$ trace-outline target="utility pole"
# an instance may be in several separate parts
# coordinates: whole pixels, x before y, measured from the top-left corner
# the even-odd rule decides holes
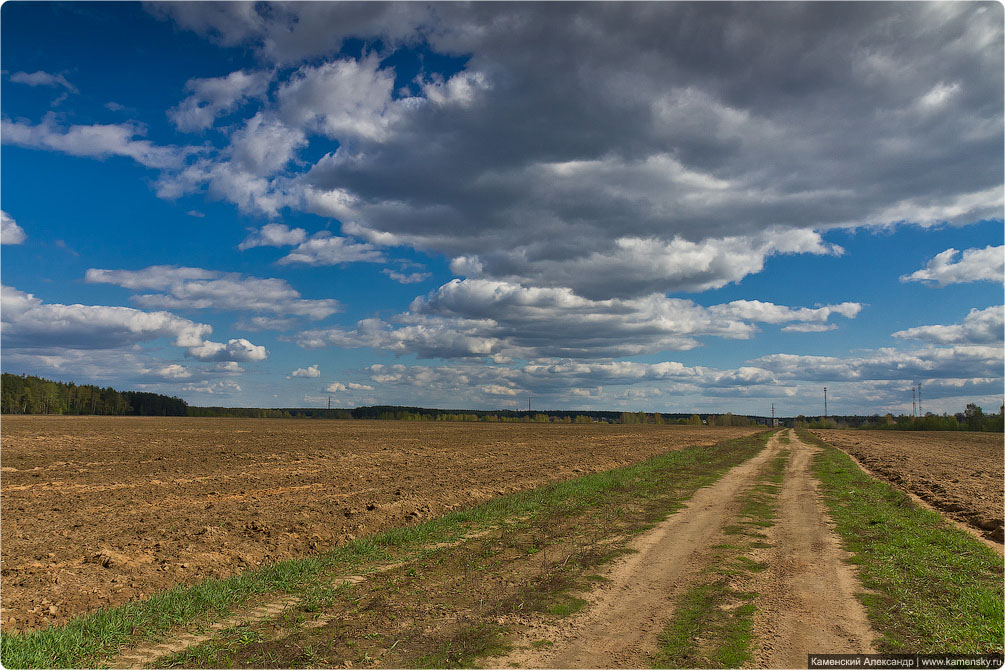
[[[921,417],[923,416],[922,401],[921,389],[922,385],[919,381],[917,388],[918,392],[918,416]]]
[[[912,416],[916,417],[917,415],[916,393],[916,389],[914,385],[912,385]]]
[[[328,399],[328,408],[330,411],[331,407],[331,396],[329,396]]]
[[[528,414],[531,410],[531,398],[529,395],[528,400]]]
[[[824,407],[825,411],[824,416],[825,420],[828,416],[827,401],[827,387],[823,387],[824,393]]]
[[[775,425],[775,412],[774,403],[771,403],[771,426],[774,427]]]

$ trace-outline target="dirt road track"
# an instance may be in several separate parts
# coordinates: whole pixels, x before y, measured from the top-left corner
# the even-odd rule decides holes
[[[855,595],[862,590],[851,566],[844,560],[850,555],[843,550],[817,492],[818,483],[811,473],[811,458],[817,448],[803,443],[792,434],[791,454],[778,503],[778,520],[768,531],[770,548],[754,558],[769,565],[753,588],[760,594],[756,602],[754,635],[759,647],[755,654],[755,665],[759,667],[782,668],[806,667],[808,653],[871,653],[871,633],[864,607]]]
[[[711,561],[711,548],[725,539],[722,528],[738,517],[741,494],[755,482],[761,469],[782,447],[776,434],[760,454],[730,471],[713,485],[697,492],[687,506],[632,543],[637,552],[615,562],[604,576],[611,580],[588,597],[589,606],[552,630],[535,629],[535,639],[549,638],[555,645],[542,649],[520,648],[503,658],[491,660],[494,666],[582,668],[587,667],[646,667],[656,649],[657,639],[672,618],[674,603],[689,585],[694,575]],[[854,595],[860,588],[853,571],[847,563],[816,493],[816,485],[809,468],[813,447],[802,443],[789,430],[791,455],[782,489],[772,545],[763,559],[772,565],[758,584],[755,661],[759,667],[806,667],[808,652],[869,652],[872,636],[863,607]],[[516,642],[518,647],[529,647],[530,639]]]

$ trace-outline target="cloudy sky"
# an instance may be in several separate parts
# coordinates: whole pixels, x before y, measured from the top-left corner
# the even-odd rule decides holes
[[[831,413],[910,412],[912,383],[923,383],[926,410],[956,412],[971,400],[997,411],[1003,391],[1003,7],[997,3],[474,3],[297,3],[5,3],[0,17],[2,77],[2,370],[177,395],[198,405],[283,406],[402,404],[458,408],[536,407],[754,413],[821,415],[826,385]]]

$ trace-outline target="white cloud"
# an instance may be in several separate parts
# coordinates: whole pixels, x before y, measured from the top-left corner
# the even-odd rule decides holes
[[[165,169],[181,167],[184,156],[191,150],[168,146],[158,146],[147,140],[134,138],[145,135],[145,129],[137,124],[73,125],[65,129],[57,127],[51,115],[47,115],[40,124],[33,126],[28,123],[3,119],[0,123],[0,135],[5,144],[59,151],[76,156],[85,156],[102,159],[112,156],[122,156],[130,158],[147,167]]]
[[[248,72],[242,71],[235,71],[226,76],[213,78],[191,79],[186,83],[186,90],[191,94],[178,105],[168,110],[167,115],[174,125],[183,132],[190,132],[204,130],[212,126],[217,117],[233,112],[239,105],[249,99],[264,96],[273,77],[273,73],[269,71]]]
[[[226,374],[238,374],[243,373],[244,369],[235,361],[227,361],[225,362],[221,362],[212,368],[211,371]]]
[[[178,364],[170,364],[159,369],[157,373],[164,378],[173,380],[186,379],[192,376],[192,372],[187,368]]]
[[[812,333],[825,332],[837,329],[836,324],[825,324],[804,323],[785,326],[780,331],[785,332]]]
[[[292,337],[301,347],[371,347],[401,354],[413,353],[423,357],[461,358],[494,357],[529,359],[548,357],[571,358],[600,358],[628,356],[670,350],[687,350],[699,346],[698,336],[714,336],[736,339],[750,339],[757,331],[756,323],[806,322],[820,324],[835,314],[854,319],[861,307],[857,302],[813,308],[793,308],[756,301],[740,301],[705,308],[689,300],[675,299],[658,294],[628,299],[587,300],[566,288],[540,288],[480,279],[450,281],[426,297],[414,300],[408,311],[387,322],[376,319],[361,319],[352,330],[337,328],[308,330]]]
[[[382,270],[382,272],[398,283],[404,284],[417,283],[425,280],[431,277],[431,273],[427,272],[402,273],[386,268]]]
[[[269,354],[264,346],[256,345],[243,338],[236,338],[224,343],[206,341],[197,346],[189,347],[186,354],[204,361],[258,361],[265,360]]]
[[[960,344],[965,345],[1002,344],[1005,337],[1005,320],[1003,316],[1004,306],[993,306],[982,310],[973,308],[960,324],[921,326],[895,332],[891,335],[900,338],[927,341],[939,344]]]
[[[305,230],[301,228],[290,229],[287,225],[271,223],[264,226],[244,240],[238,247],[241,250],[262,246],[272,246],[276,247],[298,245],[306,240],[307,234]]]
[[[43,71],[37,71],[33,73],[19,72],[12,73],[10,76],[10,82],[25,84],[32,87],[41,86],[64,87],[67,92],[75,94],[79,92],[77,88],[68,81],[63,75],[59,74],[54,75]]]
[[[352,390],[366,390],[370,391],[374,390],[374,386],[363,384],[350,382],[345,385]]]
[[[332,382],[327,386],[325,390],[330,393],[334,393],[343,392],[347,391],[347,386],[339,382]]]
[[[624,237],[616,239],[611,247],[581,255],[572,249],[558,253],[563,243],[554,241],[528,247],[513,245],[496,247],[491,251],[455,258],[450,266],[453,273],[469,277],[497,278],[511,282],[568,288],[588,298],[632,297],[655,291],[678,291],[697,292],[719,288],[761,271],[767,258],[775,254],[792,253],[808,253],[818,255],[839,255],[844,252],[840,246],[824,243],[819,234],[812,231],[769,230],[761,234],[749,237],[709,238],[696,243],[677,237],[670,241]],[[548,260],[548,247],[554,247],[555,260]]]
[[[23,243],[27,236],[24,231],[7,212],[0,210],[0,244],[8,244],[15,245]]]
[[[301,130],[289,127],[270,115],[260,113],[245,122],[245,126],[231,135],[231,144],[226,153],[239,171],[257,175],[270,175],[280,170],[293,159],[297,150],[307,144],[306,136]]]
[[[898,380],[909,383],[914,380],[944,378],[1001,378],[1003,355],[1001,346],[956,345],[948,347],[930,347],[909,351],[902,351],[891,348],[883,348],[847,357],[811,356],[787,354],[773,354],[755,359],[749,362],[773,373],[781,380],[838,381]]]
[[[290,373],[290,377],[311,378],[316,378],[320,377],[320,373],[318,365],[314,364],[306,368],[299,368]]]
[[[204,338],[212,332],[211,326],[194,322],[163,311],[149,312],[123,307],[46,303],[32,295],[4,285],[2,296],[3,341],[5,347],[33,348],[51,346],[81,349],[110,349],[161,338],[172,339],[177,347],[198,347],[204,345]]]
[[[384,262],[383,253],[372,245],[366,242],[360,243],[345,237],[333,236],[329,233],[322,232],[301,243],[286,256],[280,259],[277,263],[284,264],[302,263],[308,265],[334,265],[352,262]]]
[[[227,395],[235,393],[239,393],[243,390],[238,383],[231,381],[224,380],[212,382],[207,381],[195,384],[190,384],[182,387],[182,391],[210,394],[220,394]]]
[[[825,322],[833,313],[848,318],[855,318],[863,307],[860,303],[848,302],[816,308],[793,308],[755,300],[738,300],[729,303],[710,307],[709,311],[718,316],[774,324],[792,321],[816,324],[818,329],[820,322]],[[797,332],[819,332],[819,330],[796,330],[800,327],[789,327]]]
[[[216,272],[199,268],[179,266],[150,266],[139,271],[119,270],[109,270],[93,268],[87,270],[85,274],[85,281],[89,283],[108,283],[131,289],[152,289],[165,290],[174,284],[192,280],[212,279],[220,275]]]
[[[381,69],[379,59],[373,55],[360,60],[346,59],[330,61],[317,66],[301,66],[278,90],[276,96],[279,116],[291,127],[310,129],[341,141],[363,138],[379,141],[386,137],[395,112],[404,103],[391,101],[395,75],[391,68]]]
[[[953,248],[948,249],[938,254],[922,269],[901,277],[902,282],[916,281],[933,282],[941,287],[951,284],[978,281],[986,281],[1001,282],[1005,281],[1005,246],[989,246],[983,249],[976,248],[964,250],[961,257],[959,251]]]
[[[212,326],[194,322],[164,311],[148,312],[125,307],[46,303],[32,295],[7,286],[2,286],[2,327],[3,347],[8,350],[50,348],[58,353],[62,350],[101,349],[111,350],[163,338],[172,339],[175,346],[186,348],[186,355],[208,361],[263,361],[268,355],[265,347],[253,344],[245,339],[231,339],[225,344],[204,339],[212,333]],[[168,366],[159,373],[162,378],[171,378],[179,369]]]
[[[210,309],[230,311],[271,312],[276,314],[301,316],[313,319],[322,319],[340,310],[339,301],[332,299],[305,299],[283,279],[247,277],[236,273],[224,273],[196,268],[172,266],[151,266],[140,271],[89,269],[85,276],[86,281],[93,283],[109,283],[133,289],[155,289],[165,293],[137,295],[133,298],[139,305],[150,308],[185,309]]]

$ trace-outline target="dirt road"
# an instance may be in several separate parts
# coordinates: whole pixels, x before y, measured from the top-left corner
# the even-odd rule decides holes
[[[871,653],[871,634],[864,607],[855,595],[862,590],[851,566],[845,560],[848,555],[842,548],[818,494],[818,483],[810,471],[812,454],[817,448],[800,442],[792,433],[791,455],[779,499],[778,523],[767,530],[769,547],[757,558],[769,565],[753,588],[760,594],[756,604],[754,635],[759,644],[755,657],[757,667],[806,667],[808,653]]]
[[[760,558],[771,566],[756,580],[755,665],[761,667],[806,667],[808,652],[869,652],[872,636],[863,607],[854,595],[860,588],[852,568],[847,564],[816,491],[816,483],[810,472],[810,458],[816,448],[801,442],[788,430],[789,444],[782,445],[777,434],[759,455],[730,471],[713,485],[698,492],[686,507],[634,542],[637,552],[615,562],[604,575],[609,581],[587,597],[590,603],[582,612],[550,630],[535,629],[535,638],[546,637],[555,643],[545,649],[517,641],[517,650],[504,658],[492,660],[495,667],[647,667],[656,650],[658,637],[672,619],[675,602],[693,579],[714,560],[712,548],[727,539],[723,529],[740,517],[741,498],[756,482],[763,467],[785,447],[791,453],[778,501],[776,524],[768,530],[770,546]]]

